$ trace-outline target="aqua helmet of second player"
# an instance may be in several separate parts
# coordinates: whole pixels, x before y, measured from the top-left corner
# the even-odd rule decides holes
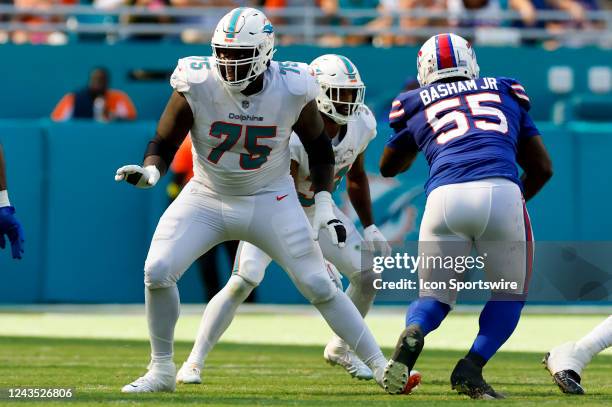
[[[479,76],[479,68],[474,50],[469,42],[463,38],[455,34],[449,33],[442,33],[434,36],[428,39],[419,50],[417,58],[417,68],[419,85],[423,86],[448,78],[456,78],[477,79]]]
[[[319,57],[312,61],[309,67],[321,87],[321,91],[316,99],[319,111],[332,119],[339,125],[343,125],[354,119],[354,115],[364,103],[365,90],[365,86],[355,65],[347,58],[341,55],[331,54],[327,54]]]
[[[274,54],[274,30],[272,25],[265,15],[259,10],[252,8],[243,7],[234,9],[228,13],[219,21],[212,38],[211,44],[218,74],[226,87],[231,91],[238,92],[243,90],[261,74],[266,70]]]

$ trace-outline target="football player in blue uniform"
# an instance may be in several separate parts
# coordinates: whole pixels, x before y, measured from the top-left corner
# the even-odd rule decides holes
[[[380,165],[381,175],[391,177],[409,169],[419,151],[423,152],[431,169],[426,185],[427,200],[419,235],[419,254],[426,256],[468,256],[474,247],[479,254],[489,253],[484,262],[486,277],[491,282],[499,281],[514,282],[511,286],[492,291],[491,297],[480,314],[478,335],[467,355],[458,362],[451,376],[452,388],[473,398],[504,398],[483,379],[482,368],[513,333],[518,322],[524,303],[530,278],[533,252],[532,233],[528,214],[524,203],[538,193],[552,175],[552,165],[538,130],[529,115],[530,100],[523,86],[515,80],[501,77],[479,77],[479,69],[474,51],[466,40],[454,34],[439,34],[427,40],[418,53],[417,65],[420,88],[399,95],[393,102],[390,114],[390,124],[394,132],[386,145]],[[410,305],[406,318],[406,327],[386,368],[384,385],[389,393],[401,393],[423,347],[426,335],[437,328],[455,304],[457,293],[450,283],[445,289],[421,288],[418,300]],[[432,267],[419,267],[419,279],[423,282],[459,279],[463,276],[434,263]],[[519,178],[517,163],[524,171]]]
[[[15,216],[15,208],[10,203],[7,189],[7,185],[5,171],[5,165],[2,147],[0,144],[0,248],[4,249],[6,245],[5,234],[8,238],[11,245],[12,257],[16,259],[21,259],[24,251],[23,247],[24,241],[24,233],[21,225]]]

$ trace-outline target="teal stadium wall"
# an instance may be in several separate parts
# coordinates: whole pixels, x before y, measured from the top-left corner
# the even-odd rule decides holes
[[[127,75],[133,69],[152,69],[170,72],[179,56],[207,54],[208,47],[127,44],[108,47],[78,45],[61,47],[2,46],[3,55],[0,73],[6,79],[0,97],[0,138],[7,156],[11,199],[26,230],[26,253],[23,261],[11,261],[7,253],[0,253],[0,303],[131,303],[143,301],[142,269],[149,242],[158,219],[167,204],[164,185],[151,190],[139,190],[114,182],[113,173],[118,166],[140,160],[170,91],[167,81],[135,82]],[[553,158],[556,174],[544,191],[529,204],[536,240],[611,240],[612,218],[609,214],[609,204],[612,194],[608,156],[612,151],[612,123],[571,122],[559,127],[548,122],[552,104],[563,98],[548,91],[546,80],[549,67],[558,64],[574,68],[577,92],[586,91],[586,71],[589,66],[610,64],[610,54],[592,49],[564,50],[548,53],[533,49],[484,48],[478,51],[483,75],[514,76],[525,85],[534,103],[533,113]],[[386,123],[380,121],[378,137],[367,152],[367,168],[371,175],[371,186],[376,218],[387,236],[395,240],[415,240],[425,200],[422,187],[427,175],[426,165],[422,157],[412,170],[397,179],[386,180],[377,175],[377,163],[388,133]],[[88,122],[53,123],[45,118],[63,93],[84,85],[89,69],[103,64],[111,70],[113,87],[127,91],[133,98],[142,120],[135,123],[100,124]],[[381,112],[398,91],[406,77],[414,72],[414,49],[349,48],[331,51],[343,53],[357,62],[368,87],[365,98]],[[302,303],[302,299],[281,270],[273,266],[258,293],[258,302],[283,303]],[[203,297],[197,272],[189,271],[179,283],[183,302],[201,302]],[[322,53],[322,49],[309,47],[281,48],[277,54],[279,60],[309,60]],[[338,191],[337,198],[346,203],[344,192]],[[512,64],[518,59],[534,63]]]

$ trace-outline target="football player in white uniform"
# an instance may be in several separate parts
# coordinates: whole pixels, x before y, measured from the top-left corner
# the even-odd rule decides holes
[[[349,197],[364,227],[365,242],[352,223],[334,204],[334,215],[341,219],[347,230],[346,248],[340,249],[326,235],[322,235],[319,243],[331,273],[336,273],[336,268],[351,281],[346,293],[364,317],[373,303],[376,290],[373,286],[371,264],[362,264],[361,247],[365,243],[369,249],[377,249],[388,255],[391,249],[384,237],[374,224],[372,212],[368,180],[364,166],[364,153],[369,143],[376,135],[376,121],[372,113],[364,103],[365,86],[355,65],[345,56],[329,54],[318,57],[310,65],[310,71],[317,79],[321,89],[316,99],[319,110],[324,116],[325,128],[332,141],[335,158],[335,190],[346,174]],[[233,274],[225,287],[207,305],[192,352],[177,374],[177,383],[201,383],[200,373],[204,362],[210,351],[230,324],[238,307],[264,278],[265,270],[272,260],[263,250],[248,242],[241,242],[236,258]],[[309,157],[299,137],[293,133],[290,140],[291,172],[300,202],[310,222],[314,222],[315,210],[314,188],[309,163]],[[354,377],[361,379],[372,379],[372,372],[350,349],[346,342],[335,336],[325,348],[324,356],[328,363],[341,365]]]
[[[543,363],[562,392],[570,394],[583,395],[585,391],[581,384],[581,377],[583,369],[587,366],[595,355],[612,346],[612,315],[611,315],[585,336],[576,342],[570,342],[557,346],[545,355]]]
[[[176,370],[173,360],[173,336],[180,305],[176,282],[194,261],[216,244],[226,240],[244,240],[259,246],[286,270],[300,291],[321,313],[331,327],[373,371],[380,384],[385,360],[374,338],[353,303],[334,283],[327,272],[321,250],[314,241],[323,227],[334,244],[344,245],[346,231],[334,214],[331,195],[334,159],[332,146],[314,100],[320,88],[304,64],[272,62],[274,51],[273,26],[261,11],[250,8],[237,8],[225,15],[216,27],[212,41],[213,57],[193,57],[181,59],[171,78],[174,90],[158,124],[155,137],[148,145],[143,166],[129,165],[118,169],[115,179],[143,188],[153,187],[166,171],[178,147],[188,132],[193,136],[194,176],[162,216],[154,234],[145,265],[145,298],[152,353],[148,373],[122,388],[126,392],[175,391]],[[289,171],[289,138],[293,130],[299,136],[308,154],[315,195],[314,229],[301,209]]]

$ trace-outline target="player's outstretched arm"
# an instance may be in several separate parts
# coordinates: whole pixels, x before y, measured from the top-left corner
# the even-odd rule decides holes
[[[194,120],[192,111],[186,99],[181,93],[174,90],[158,123],[155,136],[149,143],[145,152],[144,165],[127,165],[118,169],[115,176],[115,181],[125,181],[140,188],[149,188],[155,185],[158,181],[167,171],[180,145],[193,125]]]
[[[329,232],[333,243],[343,248],[346,240],[346,231],[341,221],[337,219],[333,211],[333,201],[331,195],[333,184],[333,171],[335,160],[331,141],[324,129],[324,124],[317,107],[316,101],[313,99],[304,106],[297,121],[292,128],[298,136],[308,156],[310,174],[315,194],[315,213],[313,221],[313,239],[318,240],[320,229],[325,227]]]
[[[380,251],[383,256],[389,256],[391,253],[391,248],[383,234],[378,229],[374,223],[369,184],[368,178],[364,166],[364,153],[360,153],[347,175],[347,192],[352,205],[358,215],[364,229],[364,242],[371,251]]]
[[[521,177],[523,188],[523,193],[525,201],[529,200],[537,194],[553,175],[552,161],[543,143],[541,136],[535,136],[521,139],[518,146],[517,161],[524,171]]]
[[[15,216],[15,209],[10,203],[8,194],[4,158],[2,147],[0,144],[0,248],[4,249],[6,244],[5,235],[8,237],[11,245],[12,257],[16,259],[21,259],[24,252],[24,234],[22,226]]]
[[[415,160],[418,153],[418,148],[401,150],[389,146],[385,146],[380,163],[380,172],[383,177],[394,177],[399,174],[408,170]]]

